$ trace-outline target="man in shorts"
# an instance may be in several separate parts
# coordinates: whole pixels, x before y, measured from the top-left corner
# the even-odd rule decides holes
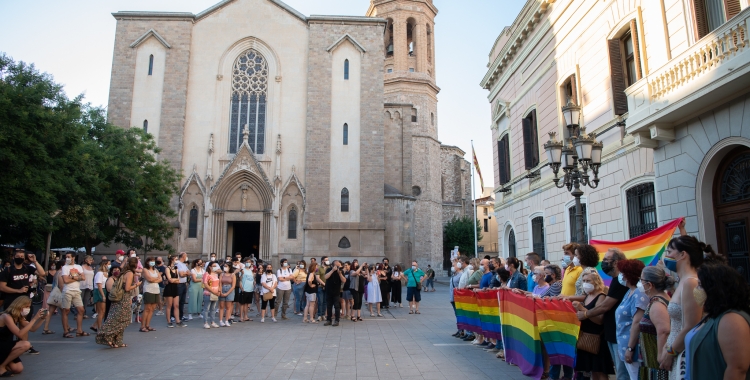
[[[419,309],[419,303],[421,300],[421,288],[422,284],[426,278],[425,274],[422,270],[418,268],[418,264],[416,260],[412,262],[411,268],[407,269],[403,273],[407,280],[407,299],[410,307],[409,314],[420,314]]]
[[[77,325],[76,336],[88,336],[89,334],[84,331],[82,327],[84,310],[81,294],[80,283],[86,280],[83,274],[83,268],[75,263],[74,257],[72,253],[66,253],[66,263],[62,268],[61,278],[64,284],[63,289],[62,312],[63,338],[73,338],[73,335],[69,328],[68,317],[71,307],[75,307],[77,311],[76,320]]]

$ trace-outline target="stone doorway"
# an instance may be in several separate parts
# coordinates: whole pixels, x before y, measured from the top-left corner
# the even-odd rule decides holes
[[[714,183],[713,199],[716,224],[718,251],[728,257],[730,265],[739,271],[750,282],[750,148],[742,146],[734,149],[726,155],[719,166]]]
[[[235,253],[240,252],[243,258],[254,254],[256,258],[260,257],[259,253],[260,241],[260,233],[261,223],[258,221],[252,221],[248,222],[228,222],[228,231],[231,235],[231,248],[228,252],[234,256]]]

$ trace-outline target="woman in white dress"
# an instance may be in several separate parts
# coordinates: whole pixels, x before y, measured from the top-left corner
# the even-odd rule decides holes
[[[376,270],[371,270],[367,272],[366,278],[368,279],[367,290],[367,301],[369,308],[371,317],[375,316],[373,312],[373,305],[376,305],[378,317],[383,317],[380,311],[380,304],[382,301],[382,295],[380,290],[379,281],[380,272],[382,269],[382,264],[377,264]]]

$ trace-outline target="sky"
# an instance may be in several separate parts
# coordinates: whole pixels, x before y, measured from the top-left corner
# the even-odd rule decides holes
[[[19,61],[35,64],[38,70],[51,74],[56,82],[63,84],[68,97],[85,94],[86,101],[98,106],[107,106],[116,21],[110,14],[117,11],[166,11],[199,13],[220,0],[29,0],[21,1],[0,0],[0,51]],[[502,29],[512,23],[526,0],[433,0],[439,11],[435,21],[436,59],[437,84],[442,89],[438,96],[438,116],[439,138],[443,144],[457,146],[466,152],[465,158],[471,162],[471,140],[473,140],[485,186],[493,186],[494,181],[492,155],[491,114],[487,91],[480,87],[479,83],[486,73],[489,52]],[[369,0],[283,0],[289,5],[304,14],[337,15],[364,15],[369,5]],[[481,194],[478,177],[475,182],[477,198]]]

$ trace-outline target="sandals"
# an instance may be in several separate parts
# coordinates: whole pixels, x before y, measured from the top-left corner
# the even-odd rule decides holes
[[[140,328],[139,331],[142,332],[149,332],[148,328],[142,327],[144,328]]]
[[[381,314],[376,315],[379,317],[383,317],[383,315]]]
[[[414,314],[414,312],[410,309],[408,314]]]
[[[416,309],[415,314],[422,314],[417,310]]]
[[[155,331],[157,330],[149,326],[147,327],[148,331]]]
[[[364,320],[360,317],[357,317],[357,321],[362,321]]]
[[[375,316],[373,313],[370,313],[371,318],[372,317],[376,317]]]
[[[502,350],[497,353],[496,358],[505,359],[504,354],[504,350]]]
[[[43,330],[42,334],[45,335],[55,334],[55,332],[50,330]]]
[[[76,332],[76,337],[85,337],[90,336],[90,334],[86,332],[82,331],[83,332]]]
[[[98,329],[93,327],[92,325],[90,328],[90,329],[96,333],[98,333]]]
[[[356,322],[356,318],[354,317],[352,317],[350,318],[352,322]]]
[[[76,337],[71,333],[70,332],[63,334],[63,338],[72,338]]]
[[[317,324],[320,323],[316,320],[314,319],[310,322],[309,323],[313,324]]]
[[[12,371],[6,371],[1,374],[0,373],[0,377],[12,377],[14,375]]]

